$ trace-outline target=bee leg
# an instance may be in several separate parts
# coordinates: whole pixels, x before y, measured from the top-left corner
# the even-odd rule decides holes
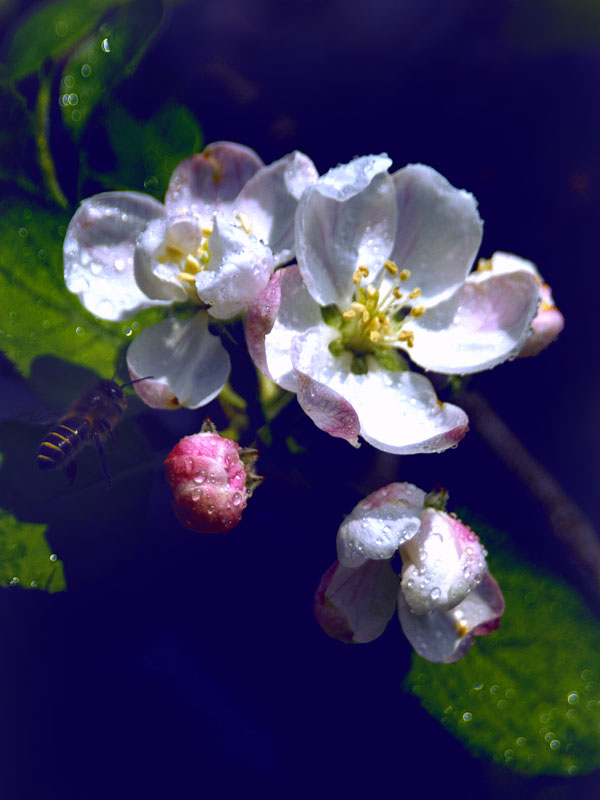
[[[110,489],[112,484],[111,477],[106,458],[99,434],[95,431],[93,435],[93,439],[98,453],[102,469],[108,484],[108,489]]]
[[[110,438],[111,446],[118,453],[118,448],[116,442],[113,432],[112,425],[104,419],[100,419],[97,424],[102,430],[104,435]]]
[[[74,482],[76,476],[77,470],[77,462],[73,459],[67,463],[64,469],[68,480],[68,486],[70,487]]]

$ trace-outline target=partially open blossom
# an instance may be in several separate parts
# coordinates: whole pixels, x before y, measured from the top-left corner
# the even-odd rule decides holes
[[[294,213],[303,188],[318,177],[315,167],[307,157],[297,151],[266,167],[254,151],[237,144],[222,142],[209,145],[203,152],[181,162],[171,177],[164,204],[137,192],[107,192],[84,200],[69,224],[64,243],[65,284],[91,313],[108,320],[126,320],[145,308],[186,302],[208,310],[209,316],[226,320],[245,310],[251,300],[265,288],[275,266],[287,263],[294,255]],[[203,405],[223,387],[229,372],[229,360],[225,349],[209,341],[207,321],[194,320],[163,325],[160,331],[143,330],[128,361],[133,378],[142,362],[141,371],[156,377],[144,387],[135,384],[155,408],[172,408],[182,404],[192,408]],[[200,336],[198,349],[210,348],[213,364],[218,361],[219,386],[202,380],[196,362],[188,369],[188,359],[180,357],[180,345]]]
[[[383,155],[363,157],[331,170],[306,188],[296,212],[296,251],[298,263],[274,274],[267,288],[254,299],[248,310],[246,333],[249,349],[258,367],[281,387],[296,393],[300,405],[319,427],[356,445],[359,435],[378,449],[399,454],[441,451],[458,443],[468,429],[467,415],[457,406],[439,402],[428,378],[411,368],[410,360],[423,369],[446,374],[466,374],[488,369],[518,354],[527,339],[538,301],[538,284],[530,270],[515,262],[499,262],[482,271],[470,272],[481,241],[482,225],[473,196],[450,185],[438,172],[424,165],[410,165],[389,175],[390,159]]]
[[[262,480],[252,470],[258,454],[256,450],[240,448],[236,442],[219,435],[210,423],[205,423],[202,432],[181,439],[164,461],[165,476],[174,493],[173,507],[178,520],[190,530],[200,533],[225,533],[238,524],[253,490]]]
[[[487,569],[486,552],[475,533],[455,517],[441,510],[439,500],[408,483],[393,483],[373,493],[360,502],[340,526],[337,537],[338,561],[324,574],[315,596],[315,617],[330,636],[348,642],[366,642],[376,638],[384,629],[397,603],[400,622],[404,632],[416,651],[428,660],[449,663],[463,656],[471,645],[473,636],[486,634],[497,628],[504,609],[504,602],[498,585]],[[402,558],[401,580],[394,573],[390,561],[397,551]]]

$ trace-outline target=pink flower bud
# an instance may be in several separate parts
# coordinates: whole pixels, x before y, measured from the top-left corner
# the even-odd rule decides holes
[[[225,533],[239,523],[244,509],[253,490],[263,479],[254,474],[252,468],[258,454],[256,450],[243,449],[235,442],[219,435],[213,425],[205,423],[202,432],[185,437],[173,448],[164,462],[165,474],[174,494],[173,508],[178,519],[186,528],[199,533]]]

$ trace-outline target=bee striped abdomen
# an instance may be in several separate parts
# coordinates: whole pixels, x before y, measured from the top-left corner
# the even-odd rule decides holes
[[[38,467],[43,470],[56,468],[64,466],[74,457],[89,438],[91,427],[89,419],[83,416],[75,415],[69,415],[62,420],[48,433],[38,449],[37,456]]]

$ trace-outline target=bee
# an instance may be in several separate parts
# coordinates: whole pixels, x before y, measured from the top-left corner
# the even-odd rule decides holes
[[[111,478],[102,442],[108,437],[112,437],[113,430],[119,422],[127,404],[123,388],[147,377],[119,385],[113,380],[101,380],[96,386],[82,394],[73,402],[70,409],[47,434],[38,449],[36,459],[40,470],[64,468],[70,484],[74,481],[76,470],[76,457],[86,444],[93,442],[99,455],[101,466],[109,487],[111,486]]]

